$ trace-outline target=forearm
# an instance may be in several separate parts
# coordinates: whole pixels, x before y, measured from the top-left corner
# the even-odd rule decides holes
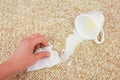
[[[15,74],[15,73],[10,62],[7,61],[1,64],[0,65],[0,80],[4,80],[8,79],[11,75]]]

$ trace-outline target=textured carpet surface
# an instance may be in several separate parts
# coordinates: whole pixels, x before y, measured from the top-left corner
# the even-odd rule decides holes
[[[35,33],[39,33],[45,36],[49,42],[50,41],[52,45],[53,43],[53,49],[57,50],[60,54],[62,50],[65,46],[65,41],[68,35],[72,33],[72,29],[74,28],[74,21],[76,16],[82,13],[83,13],[96,10],[101,11],[102,11],[105,16],[105,22],[104,26],[105,36],[105,41],[103,44],[99,45],[96,44],[92,41],[85,41],[79,44],[76,49],[75,53],[72,55],[68,61],[59,65],[46,69],[44,69],[32,72],[27,72],[25,71],[12,77],[12,80],[84,80],[82,79],[89,80],[119,80],[120,78],[120,1],[118,0],[0,0],[0,63],[4,62],[14,51],[19,41],[28,36]]]

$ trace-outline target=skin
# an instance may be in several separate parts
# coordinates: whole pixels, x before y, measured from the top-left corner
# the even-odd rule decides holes
[[[38,48],[44,47],[48,45],[48,43],[46,39],[42,36],[39,34],[34,34],[29,37],[21,41],[13,54],[7,61],[1,64],[0,65],[0,80],[5,80],[9,78],[10,76],[25,70],[31,65],[33,64],[38,60],[43,58],[51,56],[50,55],[50,53],[48,52],[41,52],[38,54],[34,54],[34,50]]]

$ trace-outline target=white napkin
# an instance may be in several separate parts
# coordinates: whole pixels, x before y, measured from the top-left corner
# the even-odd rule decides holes
[[[49,51],[50,53],[50,57],[49,57],[42,59],[39,60],[33,65],[28,68],[28,71],[32,71],[45,68],[51,67],[57,64],[59,64],[60,60],[59,56],[58,55],[57,51],[53,50],[52,49],[52,45],[50,45],[44,48],[37,49],[35,52],[36,54],[42,51]]]

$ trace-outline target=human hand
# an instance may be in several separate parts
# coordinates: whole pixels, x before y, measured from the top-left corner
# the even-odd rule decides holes
[[[45,57],[46,57],[50,56],[49,52],[43,52],[36,54],[34,54],[34,49],[36,48],[40,48],[40,45],[38,44],[41,44],[45,46],[49,45],[48,44],[48,43],[44,37],[39,34],[35,34],[27,38],[20,42],[19,46],[17,47],[14,53],[7,62],[9,63],[12,68],[15,74],[16,73],[17,73],[26,69],[31,65],[35,63],[36,61]]]

